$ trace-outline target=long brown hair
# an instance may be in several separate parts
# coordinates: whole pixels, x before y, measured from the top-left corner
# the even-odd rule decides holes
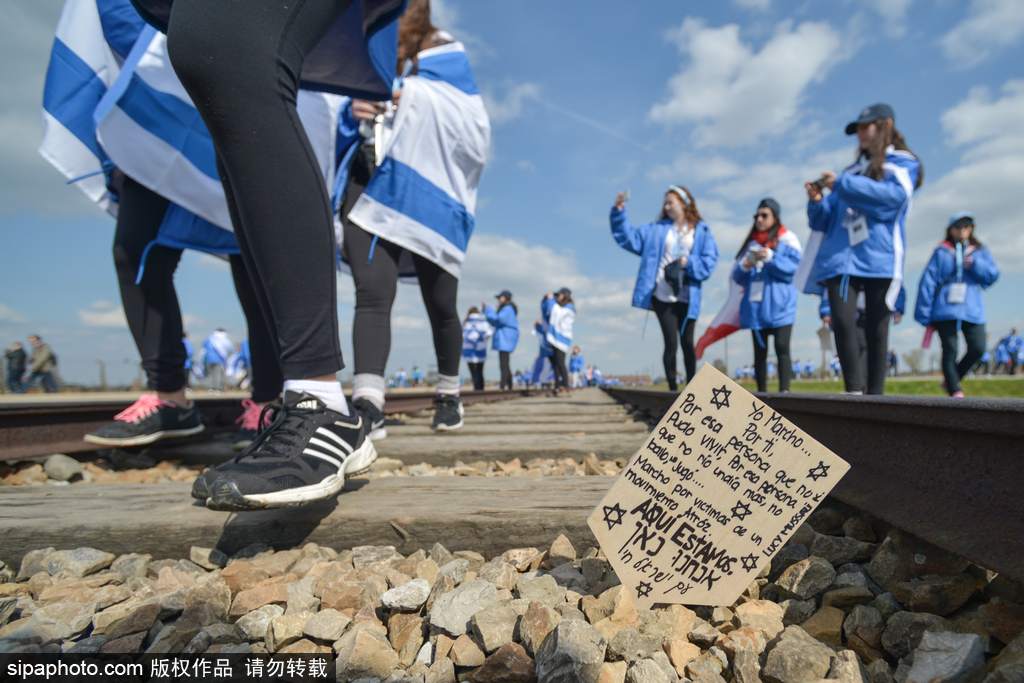
[[[431,13],[430,0],[410,0],[406,10],[399,20],[398,57],[396,73],[401,74],[406,60],[412,60],[414,65],[412,73],[416,73],[418,66],[417,54],[422,50],[432,46],[431,38],[438,29],[431,23]]]
[[[969,244],[979,249],[983,244],[975,238],[974,232],[974,228],[972,225],[971,233],[968,239]],[[947,227],[945,241],[955,245],[956,243],[953,238],[951,232],[954,226],[951,225]]]
[[[878,131],[874,141],[869,148],[861,151],[870,161],[866,176],[874,180],[879,181],[884,178],[886,172],[883,167],[886,157],[886,150],[891,145],[897,150],[906,151],[918,159],[919,166],[915,189],[920,187],[923,182],[924,171],[923,164],[908,147],[902,134],[895,128],[893,119],[887,118],[880,118],[875,121]]]
[[[766,247],[773,249],[777,247],[779,233],[782,226],[779,216],[774,209],[766,206],[772,214],[774,219],[774,223],[768,231],[768,238],[765,244]],[[752,226],[735,257],[737,259],[746,252],[749,243],[757,232],[756,217]]]
[[[684,207],[686,222],[694,229],[696,229],[697,223],[703,220],[697,208],[695,200],[689,190],[681,184],[673,186],[680,189],[689,199],[689,201],[684,201]],[[663,207],[662,211],[658,219],[659,221],[667,219],[668,217]],[[668,189],[665,194],[671,193],[678,195],[674,190]]]

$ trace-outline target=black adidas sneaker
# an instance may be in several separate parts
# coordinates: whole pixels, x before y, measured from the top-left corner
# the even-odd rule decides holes
[[[387,437],[387,432],[385,428],[386,418],[380,409],[370,401],[363,398],[354,400],[352,404],[358,414],[362,417],[367,433],[367,438],[373,441],[378,441]]]
[[[435,412],[432,424],[432,430],[439,431],[454,430],[462,427],[464,411],[460,398],[456,396],[441,394],[437,394],[434,399],[434,404]]]
[[[363,421],[359,415],[346,416],[329,409],[316,397],[307,393],[286,392],[284,403],[273,407],[275,414],[273,422],[236,458],[222,466],[217,477],[209,486],[208,508],[219,510],[241,510],[293,506],[330,497],[343,488],[345,476],[365,472],[377,457],[376,451],[366,435]]]
[[[204,427],[199,413],[195,405],[186,408],[175,403],[162,400],[153,394],[144,394],[131,406],[115,416],[114,421],[84,436],[86,442],[110,446],[136,446],[149,444],[162,439],[193,435],[203,431]]]

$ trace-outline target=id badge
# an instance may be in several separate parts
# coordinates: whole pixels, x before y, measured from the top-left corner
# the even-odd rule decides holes
[[[947,298],[947,303],[952,304],[963,304],[966,298],[967,287],[967,283],[961,282],[956,283],[952,283],[949,288]]]
[[[751,282],[749,301],[753,303],[759,303],[763,301],[765,285],[764,280],[755,280]]]
[[[867,240],[869,236],[868,226],[866,216],[862,215],[848,216],[845,223],[848,233],[849,243],[851,247],[855,246]]]

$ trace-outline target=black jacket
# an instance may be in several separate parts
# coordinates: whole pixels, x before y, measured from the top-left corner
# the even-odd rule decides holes
[[[24,373],[27,356],[26,352],[22,349],[18,349],[11,351],[6,351],[5,354],[7,361],[7,365],[8,371],[15,371],[20,373]]]

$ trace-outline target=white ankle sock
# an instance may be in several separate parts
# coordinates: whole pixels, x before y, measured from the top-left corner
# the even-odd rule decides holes
[[[338,381],[329,382],[308,380],[285,380],[283,390],[301,393],[308,393],[320,399],[329,409],[347,416],[350,414],[347,399],[343,393],[341,385]]]
[[[460,394],[460,385],[458,376],[452,376],[438,375],[438,380],[436,388],[436,394],[459,396]]]
[[[353,375],[353,386],[352,401],[361,398],[367,400],[379,410],[382,410],[385,400],[385,380],[383,376],[367,373],[361,373]]]

